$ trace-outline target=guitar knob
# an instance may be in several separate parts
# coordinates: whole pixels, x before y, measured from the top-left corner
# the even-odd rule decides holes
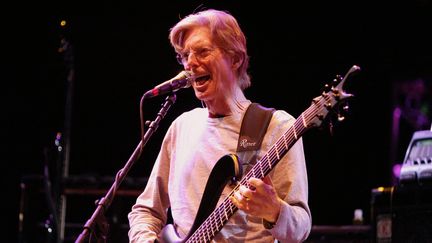
[[[144,124],[147,129],[150,125],[152,123],[150,122],[152,121],[148,120],[144,122],[146,123]]]
[[[339,122],[341,122],[346,118],[342,115],[338,114],[338,118],[337,118]]]

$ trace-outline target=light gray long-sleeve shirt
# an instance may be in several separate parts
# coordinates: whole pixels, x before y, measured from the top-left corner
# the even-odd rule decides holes
[[[128,216],[130,225],[129,236],[130,242],[153,242],[164,226],[167,219],[167,210],[170,206],[176,232],[182,237],[187,235],[194,220],[210,173],[214,165],[222,156],[236,152],[241,122],[245,110],[233,115],[220,118],[209,118],[207,108],[196,108],[179,116],[171,125],[165,136],[159,153],[144,191],[137,200]],[[214,238],[214,242],[272,242],[276,239],[282,242],[300,242],[306,239],[311,229],[311,215],[308,203],[308,183],[302,139],[300,138],[269,174],[280,197],[286,202],[282,207],[277,221],[274,227],[269,230],[264,228],[261,218],[250,216],[239,210],[231,217],[221,230]],[[285,111],[279,110],[274,113],[265,136],[260,150],[257,155],[258,161],[296,120]],[[218,205],[231,192],[232,188],[226,186],[221,196]]]

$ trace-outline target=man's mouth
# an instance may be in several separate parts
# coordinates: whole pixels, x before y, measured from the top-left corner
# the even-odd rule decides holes
[[[210,79],[210,75],[206,75],[202,76],[195,78],[195,82],[199,85],[201,85]]]

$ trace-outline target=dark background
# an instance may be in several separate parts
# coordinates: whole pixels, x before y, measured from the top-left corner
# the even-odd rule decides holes
[[[426,108],[424,112],[430,119],[430,98],[432,70],[432,60],[430,31],[432,6],[429,0],[403,2],[385,1],[368,2],[362,1],[283,3],[275,1],[161,2],[135,4],[94,2],[83,4],[64,2],[51,5],[15,5],[3,9],[12,13],[9,17],[2,17],[2,84],[1,93],[2,183],[5,188],[2,192],[7,226],[4,236],[8,242],[17,242],[20,193],[20,181],[26,175],[42,175],[45,160],[44,151],[53,154],[55,133],[64,131],[66,109],[67,75],[70,70],[64,61],[64,55],[58,52],[61,38],[65,37],[73,46],[74,67],[75,75],[73,93],[69,174],[73,176],[112,177],[123,167],[140,140],[140,113],[139,102],[143,93],[157,84],[174,76],[181,70],[175,59],[175,54],[168,41],[168,31],[178,20],[197,9],[216,8],[229,11],[237,18],[247,37],[253,86],[245,92],[249,98],[264,105],[286,110],[296,117],[309,106],[312,98],[320,94],[324,85],[332,80],[336,74],[344,75],[353,64],[363,68],[359,75],[347,81],[344,90],[355,95],[350,104],[350,109],[344,122],[334,124],[333,135],[326,129],[315,129],[305,134],[304,141],[309,177],[310,204],[314,225],[344,225],[352,223],[354,208],[364,209],[365,223],[369,222],[371,190],[376,187],[393,185],[392,165],[401,163],[413,131],[430,128],[430,124],[418,126],[402,121],[396,137],[392,131],[392,110],[408,98],[400,86],[421,78],[426,84],[426,95],[420,98]],[[162,137],[171,121],[180,113],[200,105],[195,99],[191,89],[178,91],[177,100],[129,173],[127,178],[142,178],[148,175],[158,150]],[[145,120],[153,120],[163,99],[156,98],[144,104]],[[83,224],[89,217],[94,208],[93,203],[81,203],[75,214],[81,214]],[[33,214],[45,207],[42,200],[30,207]],[[66,28],[61,28],[59,24],[63,18],[68,22]]]

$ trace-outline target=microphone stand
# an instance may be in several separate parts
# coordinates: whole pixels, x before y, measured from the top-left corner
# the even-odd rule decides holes
[[[170,107],[175,103],[176,99],[175,93],[171,93],[166,99],[156,117],[155,120],[148,124],[148,128],[142,139],[125,165],[117,174],[113,184],[105,196],[96,201],[97,207],[90,219],[86,223],[82,232],[74,243],[82,242],[89,237],[90,234],[95,234],[97,242],[106,242],[109,228],[109,225],[105,217],[104,213],[109,207],[114,197],[117,190],[129,171],[140,156],[145,145],[156,130],[157,130],[159,123],[165,116]],[[91,238],[89,240],[90,243]]]

